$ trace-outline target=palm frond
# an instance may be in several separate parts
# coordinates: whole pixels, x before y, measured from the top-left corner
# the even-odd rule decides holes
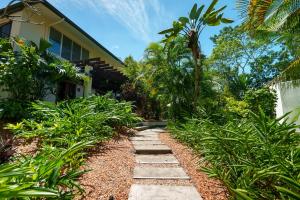
[[[284,1],[280,0],[237,0],[237,7],[240,12],[241,16],[244,20],[244,25],[247,30],[254,30],[256,29],[273,31],[288,32],[292,29],[299,29],[299,24],[300,0],[288,0]]]

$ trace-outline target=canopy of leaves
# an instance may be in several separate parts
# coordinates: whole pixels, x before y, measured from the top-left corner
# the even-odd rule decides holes
[[[233,27],[226,27],[221,30],[220,34],[213,37],[210,39],[214,42],[215,46],[211,55],[206,61],[206,64],[215,71],[228,82],[230,90],[236,97],[240,96],[240,89],[244,90],[248,87],[260,87],[275,77],[287,67],[293,58],[292,52],[288,50],[287,46],[274,40],[271,38],[257,38],[251,37],[239,27],[231,28]]]

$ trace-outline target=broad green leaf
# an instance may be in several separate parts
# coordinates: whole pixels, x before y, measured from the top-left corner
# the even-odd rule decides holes
[[[300,183],[299,183],[292,179],[288,177],[280,175],[279,177],[283,178],[285,181],[286,182],[294,186],[295,188],[300,189]]]
[[[275,186],[275,187],[278,191],[282,193],[290,196],[296,199],[300,199],[300,194],[298,191],[297,193],[292,191],[288,189],[283,187]]]
[[[197,12],[196,16],[196,20],[198,20],[205,6],[203,5],[201,6],[200,6]]]
[[[210,15],[217,15],[221,13],[221,11],[222,11],[228,6],[225,6],[221,7],[221,8],[210,13]]]
[[[161,34],[165,34],[173,32],[175,30],[173,28],[169,28],[169,29],[164,30],[158,33]]]
[[[213,0],[210,5],[206,11],[204,15],[205,16],[209,15],[214,9],[215,6],[218,2],[218,0]]]
[[[40,53],[42,53],[46,51],[46,50],[52,46],[52,44],[46,40],[42,38],[43,39],[40,39],[39,49]]]
[[[180,22],[176,21],[174,21],[173,24],[173,34],[177,35],[183,28],[183,26]]]
[[[57,191],[48,189],[31,189],[29,190],[21,191],[16,193],[16,196],[19,197],[58,197],[59,195]]]
[[[186,17],[181,17],[178,19],[182,24],[183,26],[187,24],[189,21],[190,20]]]
[[[207,25],[212,26],[217,26],[221,24],[221,20],[217,18],[211,18],[207,20]]]
[[[221,21],[223,23],[230,24],[228,23],[233,23],[234,21],[230,19],[224,18],[222,18]]]
[[[234,192],[240,197],[245,200],[254,200],[251,198],[246,194],[248,192],[246,190],[238,189],[233,189]]]
[[[195,3],[190,12],[189,18],[193,20],[196,19],[197,11],[197,4]]]

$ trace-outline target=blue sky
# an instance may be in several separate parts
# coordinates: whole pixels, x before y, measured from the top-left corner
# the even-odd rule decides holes
[[[136,59],[141,59],[143,55],[144,50],[151,41],[158,41],[162,38],[157,33],[171,26],[173,20],[176,20],[178,17],[187,15],[194,3],[203,4],[209,4],[211,0],[49,0],[53,5],[81,27],[98,41],[122,60],[130,54]],[[223,26],[217,27],[209,27],[202,33],[201,40],[202,48],[205,54],[210,55],[213,45],[209,38],[220,31]],[[235,20],[234,25],[240,23],[239,16],[235,8],[235,0],[220,0],[217,7],[228,5],[224,12],[224,16]],[[7,4],[10,0],[1,0],[0,5],[2,7]]]

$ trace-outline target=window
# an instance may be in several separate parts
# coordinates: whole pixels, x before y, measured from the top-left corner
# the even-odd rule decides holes
[[[85,60],[89,59],[89,51],[83,48],[82,49],[82,60]]]
[[[49,51],[65,59],[75,61],[89,59],[89,51],[81,47],[81,46],[74,42],[66,36],[61,33],[55,29],[51,27],[50,30],[49,41],[52,45],[49,49]]]
[[[52,45],[49,49],[49,51],[56,54],[60,56],[61,54],[61,42],[62,34],[53,28],[50,28],[50,33],[49,40]]]
[[[0,25],[0,38],[6,38],[10,37],[12,23],[10,22],[3,25]]]
[[[81,57],[81,48],[77,43],[73,42],[72,55],[72,61],[79,61]]]
[[[72,39],[71,41],[68,37],[64,36],[63,35],[63,39],[62,48],[61,57],[67,59],[67,60],[71,60],[72,44]]]

